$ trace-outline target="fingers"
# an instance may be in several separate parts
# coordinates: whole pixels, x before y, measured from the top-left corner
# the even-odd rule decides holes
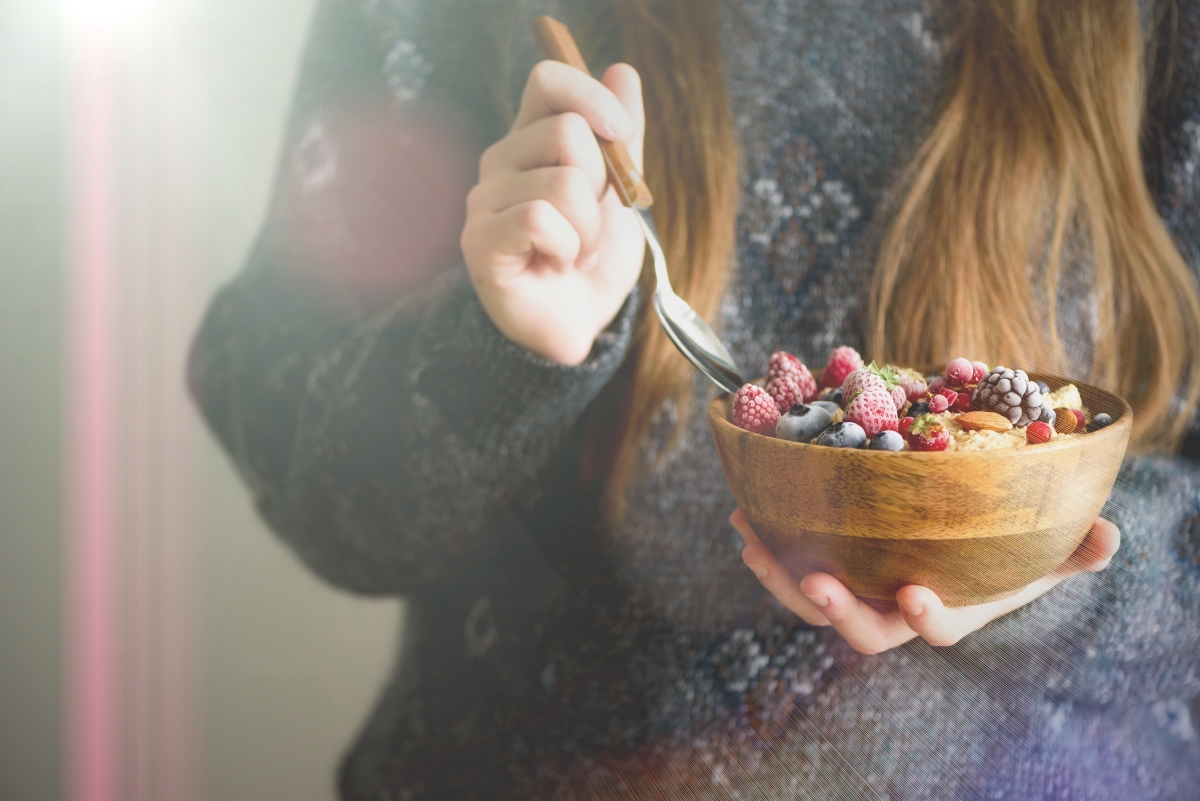
[[[581,245],[578,232],[555,206],[547,200],[536,199],[512,206],[500,212],[476,215],[469,219],[461,238],[462,249],[473,278],[501,285],[525,269],[534,253],[540,254],[547,266],[558,271],[570,269],[578,258]]]
[[[590,181],[595,198],[603,197],[608,181],[604,159],[591,128],[582,116],[573,111],[537,120],[522,130],[509,135],[486,150],[480,160],[480,180],[485,183],[494,177],[509,173],[556,166],[573,166],[583,171]]]
[[[594,255],[599,242],[602,222],[599,203],[593,194],[591,183],[582,170],[574,167],[545,167],[525,172],[512,174],[503,179],[479,184],[469,192],[467,204],[469,219],[475,215],[500,212],[512,207],[538,200],[547,202],[553,206],[576,232],[578,243],[577,257],[586,260]]]
[[[543,61],[535,66],[525,87],[520,109],[513,126],[514,130],[523,128],[535,121],[551,115],[573,112],[581,115],[595,133],[611,141],[625,141],[635,134],[634,123],[628,111],[611,89],[580,70],[557,61]]]
[[[642,156],[645,127],[645,115],[640,76],[634,68],[627,64],[619,63],[609,67],[602,78],[602,83],[612,91],[629,114],[633,125],[633,133],[625,143],[638,169],[642,169]]]
[[[829,621],[821,612],[800,590],[798,585],[770,549],[758,540],[741,510],[737,509],[730,515],[730,522],[741,535],[746,546],[742,552],[743,561],[754,572],[760,583],[786,607],[811,625],[820,626],[828,625]]]
[[[800,584],[801,591],[826,617],[847,643],[856,650],[865,654],[876,654],[898,646],[912,639],[915,635],[899,612],[883,613],[873,608],[853,595],[842,583],[832,576],[822,573],[814,573],[804,577]]]
[[[1109,520],[1097,519],[1084,541],[1063,567],[1056,572],[1070,571],[1065,573],[1064,577],[1081,571],[1090,572],[1098,572],[1106,568],[1119,548],[1121,540],[1120,529]]]

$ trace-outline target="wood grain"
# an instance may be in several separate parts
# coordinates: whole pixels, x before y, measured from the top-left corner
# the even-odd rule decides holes
[[[623,202],[627,205],[649,208],[653,203],[653,196],[624,144],[596,137],[604,155],[610,180],[624,191]],[[546,58],[567,64],[587,74],[591,74],[568,28],[562,23],[548,16],[539,16],[532,22],[532,30],[542,52]]]
[[[710,424],[730,489],[757,534],[797,576],[818,570],[831,573],[861,597],[877,605],[894,605],[894,592],[909,582],[931,587],[949,606],[973,605],[1008,596],[1061,565],[1081,543],[1111,492],[1131,434],[1132,410],[1123,400],[1101,389],[1075,381],[1091,414],[1107,412],[1115,422],[1098,432],[1024,448],[942,453],[889,452],[831,448],[790,442],[747,432],[729,422],[730,395],[720,396],[710,407]],[[1031,375],[1056,387],[1069,382],[1057,376]]]

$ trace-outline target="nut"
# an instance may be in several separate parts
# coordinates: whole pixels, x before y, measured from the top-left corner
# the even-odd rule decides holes
[[[960,427],[967,430],[986,430],[998,432],[1003,432],[1011,430],[1013,426],[1009,419],[998,413],[986,411],[971,411],[959,415],[955,418]]]
[[[1070,409],[1061,407],[1055,409],[1056,416],[1054,426],[1055,431],[1060,434],[1070,434],[1074,433],[1078,426],[1078,420]]]

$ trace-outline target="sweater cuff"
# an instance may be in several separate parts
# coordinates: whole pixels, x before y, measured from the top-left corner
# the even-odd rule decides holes
[[[542,358],[507,338],[493,323],[467,282],[468,295],[455,331],[446,346],[430,354],[417,379],[417,391],[435,403],[445,423],[459,435],[472,439],[489,439],[502,434],[503,439],[544,438],[549,431],[569,427],[617,371],[627,355],[638,317],[639,295],[636,286],[608,327],[597,336],[589,356],[580,365],[565,365]]]

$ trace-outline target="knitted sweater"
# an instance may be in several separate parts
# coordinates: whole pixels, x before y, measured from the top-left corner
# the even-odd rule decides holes
[[[436,103],[482,144],[504,135],[504,124],[488,100],[500,85],[515,100],[538,55],[526,25],[539,12],[580,25],[586,0],[321,0],[286,136],[275,209],[242,272],[219,292],[196,339],[189,368],[191,390],[272,528],[320,577],[354,592],[404,595],[411,609],[396,670],[339,772],[340,793],[347,801],[441,798],[660,797],[978,799],[1199,799],[1200,783],[1200,469],[1188,457],[1127,458],[1103,515],[1122,527],[1123,544],[1108,570],[1076,577],[946,649],[915,641],[878,656],[858,655],[831,629],[809,627],[768,596],[739,558],[741,542],[726,520],[733,505],[704,416],[714,388],[697,376],[691,408],[665,404],[640,449],[641,471],[619,524],[602,525],[596,498],[576,481],[587,414],[621,373],[642,302],[635,292],[580,366],[550,364],[507,340],[485,315],[456,256],[378,313],[339,312],[295,280],[294,259],[333,271],[357,246],[353,213],[328,186],[344,158],[371,159],[342,139],[331,115],[350,106],[416,115]],[[817,364],[838,344],[858,345],[872,255],[864,228],[930,126],[942,78],[942,31],[922,0],[725,0],[721,31],[734,124],[744,154],[735,271],[717,322],[736,361],[750,370],[782,346]],[[1200,268],[1200,10],[1185,2],[1181,22],[1181,97],[1167,120],[1164,158],[1148,168],[1161,213],[1187,262]],[[1087,256],[1068,264],[1058,302],[1064,339],[1081,357],[1091,351]],[[314,255],[280,209],[287,207],[331,234]]]

